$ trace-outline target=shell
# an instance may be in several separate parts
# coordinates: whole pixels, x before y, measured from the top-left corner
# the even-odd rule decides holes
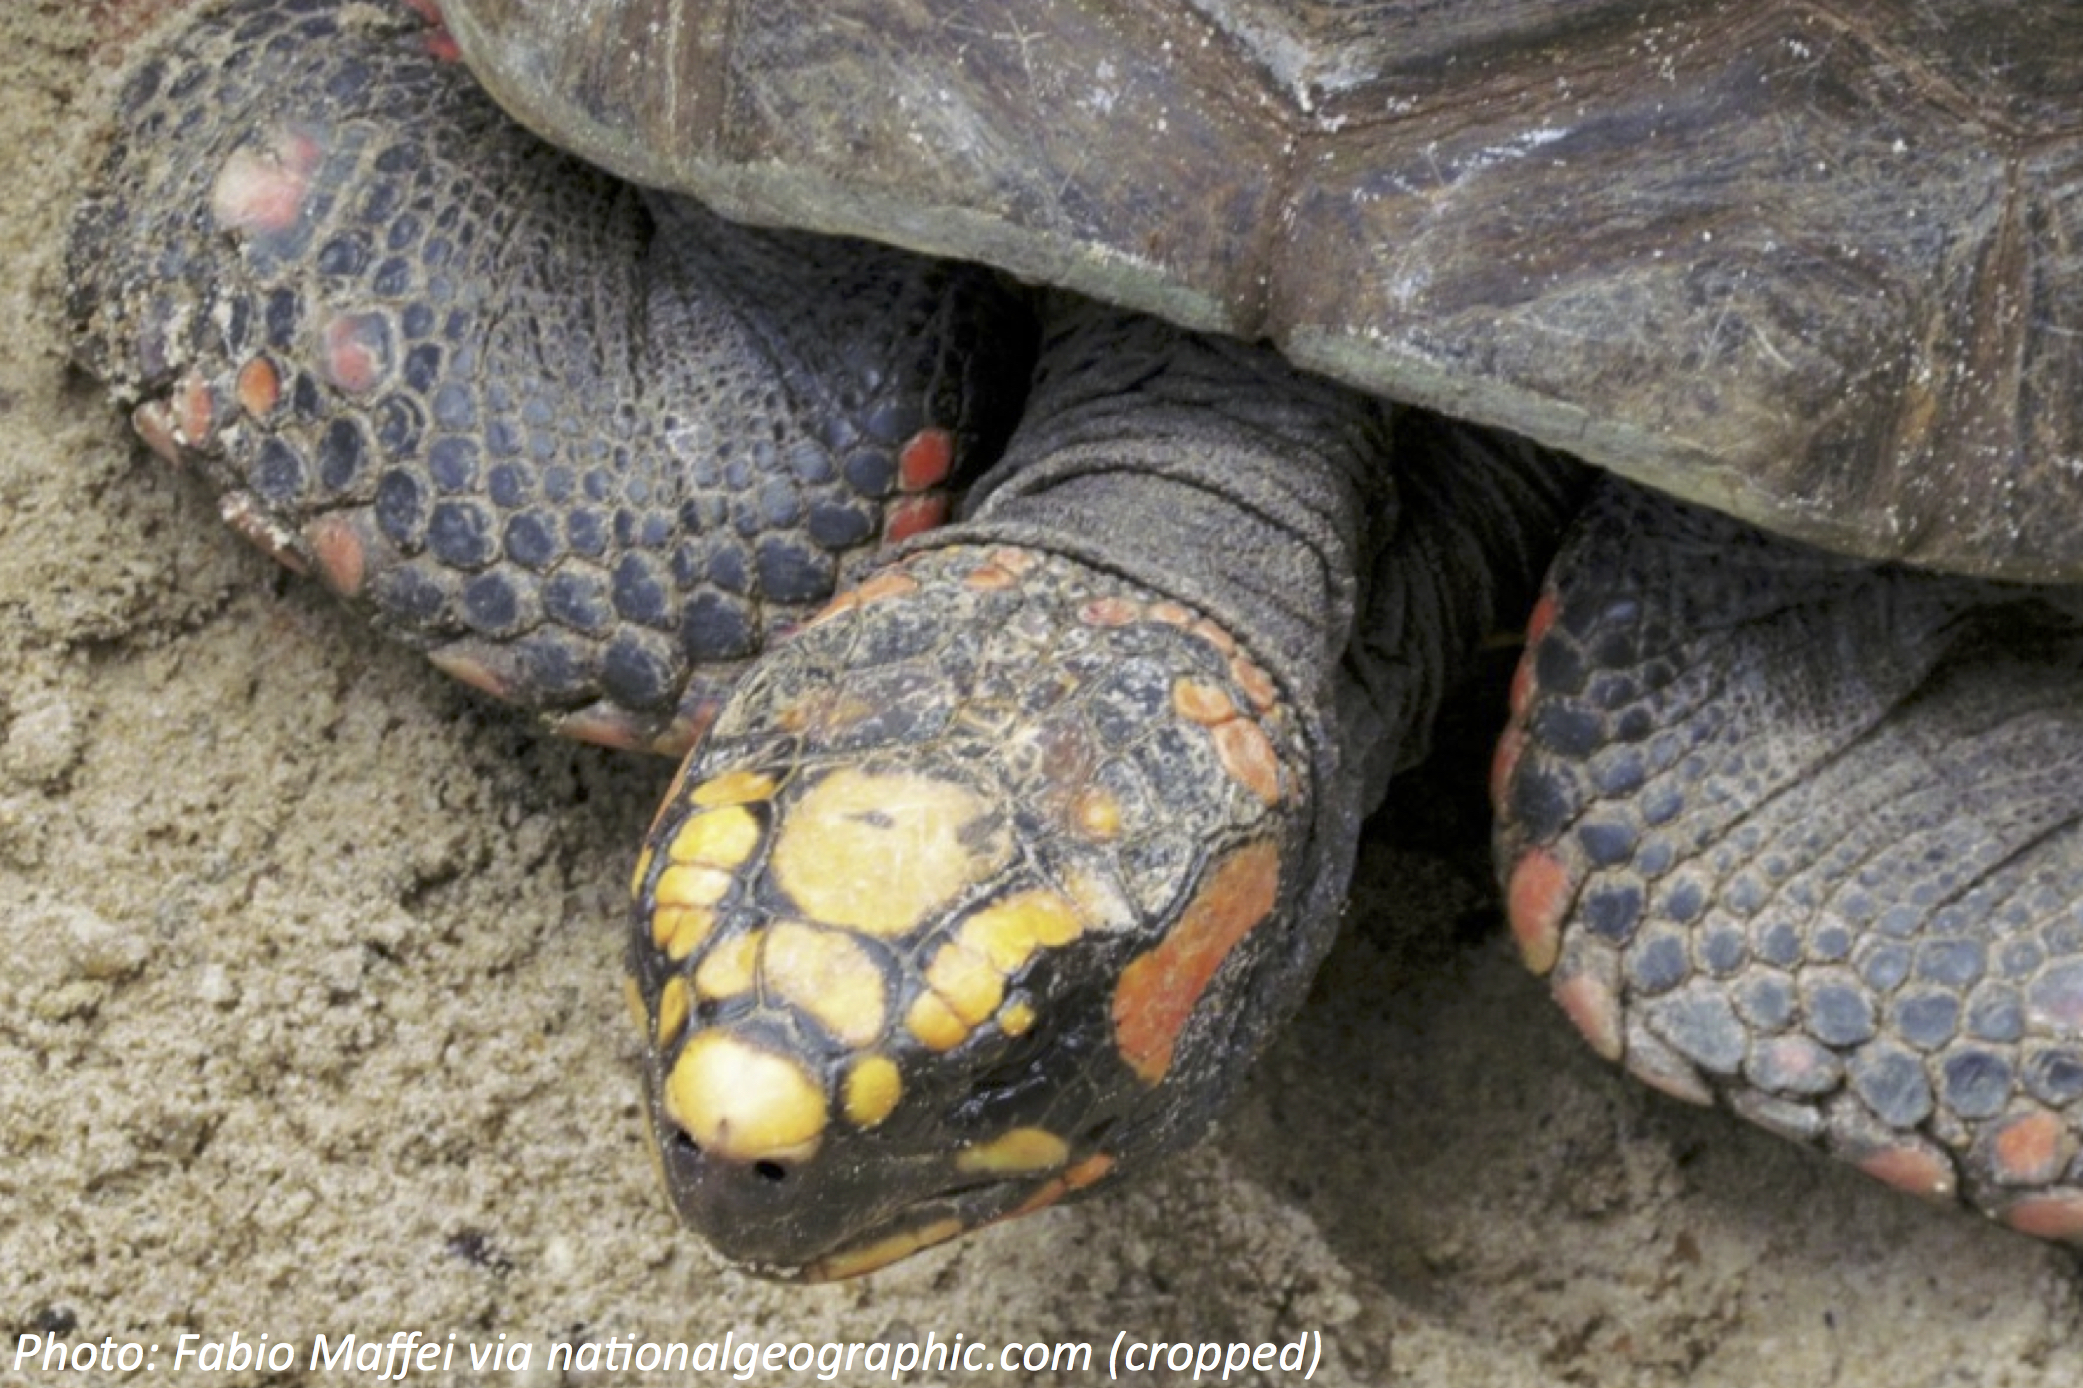
[[[768,0],[444,0],[443,11],[467,57],[497,98],[537,129],[627,177],[692,192],[734,217],[850,233],[978,261],[1200,327],[1273,340],[1297,363],[1385,395],[1520,432],[1652,485],[1838,550],[2024,580],[2083,580],[2083,32],[2072,0],[1623,2],[1612,0]]]

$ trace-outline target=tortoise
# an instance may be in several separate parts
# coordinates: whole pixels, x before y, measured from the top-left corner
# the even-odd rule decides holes
[[[1516,943],[1594,1047],[1663,1091],[1735,1112],[1924,1197],[1963,1201],[2028,1234],[2083,1240],[2083,525],[2083,36],[2060,0],[1752,4],[1302,5],[1289,0],[933,0],[721,7],[648,0],[236,0],[181,14],[127,77],[112,151],[76,221],[69,270],[78,359],[128,401],[145,442],[206,478],[231,524],[466,680],[580,737],[688,756],[635,867],[630,961],[656,1155],[675,1206],[725,1256],[765,1274],[823,1280],[868,1271],[970,1229],[1113,1185],[1202,1137],[1329,947],[1363,815],[1383,800],[1486,632],[1524,619],[1526,642],[1493,772],[1498,873]]]

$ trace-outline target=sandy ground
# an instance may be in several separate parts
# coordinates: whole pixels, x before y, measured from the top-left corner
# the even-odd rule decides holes
[[[0,221],[7,331],[0,344],[0,1064],[0,1383],[350,1381],[305,1370],[310,1337],[420,1330],[439,1341],[534,1345],[532,1372],[426,1375],[413,1381],[540,1383],[552,1341],[876,1340],[1071,1341],[1323,1339],[1318,1382],[1478,1385],[2027,1385],[2083,1382],[2083,1272],[2075,1259],[1946,1210],[1924,1209],[1734,1122],[1653,1096],[1600,1068],[1509,958],[1482,875],[1479,824],[1457,790],[1442,809],[1420,787],[1370,853],[1353,923],[1309,1010],[1213,1145],[1138,1188],[973,1238],[862,1282],[822,1289],[779,1288],[733,1275],[675,1229],[651,1185],[616,974],[627,851],[666,769],[550,742],[361,633],[214,523],[210,504],[141,451],[63,356],[61,240],[95,110],[75,6],[9,0],[0,16]],[[179,1334],[296,1342],[298,1367],[284,1373],[172,1371]],[[45,1373],[16,1359],[27,1335],[158,1346],[139,1373]],[[987,1376],[914,1371],[909,1382],[979,1381]],[[1098,1369],[1030,1381],[1096,1383]]]

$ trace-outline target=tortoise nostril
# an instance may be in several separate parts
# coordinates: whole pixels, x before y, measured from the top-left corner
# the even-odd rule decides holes
[[[779,1182],[785,1180],[788,1174],[786,1168],[780,1163],[769,1160],[761,1160],[754,1164],[753,1169],[762,1178],[770,1182]]]
[[[674,1134],[672,1139],[673,1143],[678,1149],[691,1155],[698,1156],[702,1154],[702,1147],[684,1130],[678,1130]]]

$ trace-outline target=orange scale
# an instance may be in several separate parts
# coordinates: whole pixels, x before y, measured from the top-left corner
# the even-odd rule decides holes
[[[242,409],[249,415],[257,418],[265,416],[274,410],[280,399],[280,377],[274,365],[264,357],[254,357],[243,365],[237,375],[235,383],[235,394]]]
[[[2071,1243],[2083,1243],[2083,1191],[2067,1190],[2059,1192],[2024,1197],[2005,1208],[2000,1217],[2008,1227],[2034,1237]]]
[[[1219,760],[1229,775],[1269,806],[1279,803],[1281,792],[1281,779],[1277,756],[1269,739],[1256,722],[1239,716],[1213,728],[1211,735]]]
[[[1546,975],[1553,967],[1560,953],[1561,925],[1572,902],[1576,885],[1567,867],[1556,856],[1544,849],[1534,848],[1523,854],[1513,867],[1507,884],[1507,914],[1526,966],[1537,975]]]
[[[1117,597],[1107,597],[1089,600],[1079,609],[1079,619],[1087,625],[1099,627],[1118,627],[1130,624],[1140,619],[1144,610],[1140,603]]]
[[[1147,1084],[1158,1084],[1169,1070],[1177,1042],[1224,961],[1252,930],[1271,918],[1277,901],[1281,868],[1277,843],[1262,838],[1239,848],[1214,867],[1164,939],[1128,963],[1117,983],[1111,1009],[1117,1047],[1125,1063]]]
[[[321,581],[336,594],[351,598],[361,594],[367,575],[367,553],[362,537],[352,522],[336,513],[316,518],[306,526],[303,533]]]
[[[2045,1111],[2035,1111],[2005,1121],[1994,1130],[1988,1140],[1988,1153],[1995,1178],[2002,1184],[2013,1186],[2034,1186],[2047,1184],[2060,1174],[2070,1154],[2065,1125],[2057,1115]]]
[[[944,483],[952,471],[954,455],[954,439],[946,429],[928,428],[918,432],[900,450],[898,461],[899,487],[906,492],[921,492]]]
[[[945,522],[950,512],[950,501],[944,494],[929,493],[901,499],[887,509],[883,536],[888,543],[897,543],[937,527]]]

